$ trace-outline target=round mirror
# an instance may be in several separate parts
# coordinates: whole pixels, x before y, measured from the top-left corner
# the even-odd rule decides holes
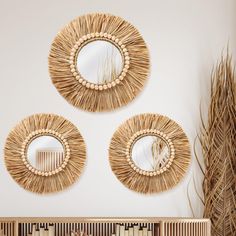
[[[56,169],[61,166],[64,160],[64,150],[63,146],[60,141],[53,137],[44,135],[36,138],[29,144],[27,151],[27,157],[28,161],[31,165],[33,167],[38,170],[47,172],[48,171],[52,171]]]
[[[77,68],[82,77],[86,80],[94,84],[101,84],[113,81],[119,76],[122,71],[123,67],[123,61],[122,56],[118,48],[108,41],[102,40],[97,40],[90,42],[81,48],[79,52],[77,58]]]
[[[170,156],[170,152],[169,148],[167,144],[161,137],[149,135],[150,136],[146,136],[142,137],[135,142],[132,148],[132,159],[136,166],[141,169],[147,171],[156,171],[166,165]]]

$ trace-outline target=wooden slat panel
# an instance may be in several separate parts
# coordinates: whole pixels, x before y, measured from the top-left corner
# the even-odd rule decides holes
[[[171,220],[169,221],[165,221],[161,224],[162,226],[161,233],[162,231],[162,236],[210,236],[210,222],[201,222],[200,220],[197,222],[192,221],[186,222],[188,221],[181,222],[181,220],[177,221],[179,220],[173,221],[175,220]]]
[[[15,236],[15,229],[16,223],[15,221],[1,222],[0,220],[0,235],[3,236]]]
[[[115,232],[115,227],[116,223],[122,224],[126,227],[136,224],[145,227],[149,230],[152,230],[152,235],[155,236],[210,236],[210,222],[207,220],[200,220],[193,219],[189,220],[185,219],[181,220],[175,219],[164,219],[158,218],[155,223],[152,217],[150,222],[146,219],[142,222],[140,218],[138,221],[132,220],[131,218],[123,219],[122,222],[120,217],[117,222],[113,219],[106,222],[104,218],[99,222],[99,218],[95,219],[93,217],[90,222],[88,217],[85,221],[83,218],[69,218],[69,220],[64,218],[44,218],[34,218],[30,221],[31,218],[23,218],[27,220],[24,222],[22,218],[19,218],[20,222],[15,224],[15,221],[6,221],[4,222],[0,221],[0,229],[2,229],[4,236],[28,236],[26,235],[32,232],[33,224],[36,224],[36,228],[43,227],[48,229],[49,225],[49,222],[54,224],[55,228],[55,236],[66,236],[73,231],[81,230],[85,232],[94,236],[109,236]],[[51,219],[48,222],[47,219]]]

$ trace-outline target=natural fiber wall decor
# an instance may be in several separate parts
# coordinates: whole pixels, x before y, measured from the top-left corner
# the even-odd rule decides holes
[[[60,191],[74,183],[78,178],[80,176],[85,163],[86,155],[86,149],[85,144],[81,135],[77,128],[69,121],[60,116],[51,114],[36,114],[22,120],[10,133],[6,141],[5,150],[5,161],[7,169],[15,181],[27,190],[38,193],[48,193]]]
[[[204,217],[211,219],[212,232],[212,236],[236,236],[236,82],[235,67],[229,54],[228,51],[226,56],[223,55],[213,71],[211,78],[210,101],[208,112],[208,116],[206,122],[202,117],[202,126],[199,135],[204,165],[200,165],[200,160],[196,152],[197,159],[202,171],[204,178],[202,186],[203,190]]]
[[[147,47],[142,37],[136,28],[121,18],[107,14],[88,14],[75,19],[59,32],[52,44],[49,59],[49,69],[53,84],[64,98],[73,105],[88,111],[95,112],[112,110],[127,104],[141,91],[147,78],[149,71],[149,56]]]
[[[132,190],[142,193],[155,193],[167,190],[176,185],[183,177],[190,163],[191,156],[188,139],[181,127],[175,122],[167,117],[155,114],[140,114],[129,119],[123,124],[122,124],[114,134],[111,141],[109,152],[110,164],[113,171],[117,177],[124,185]]]

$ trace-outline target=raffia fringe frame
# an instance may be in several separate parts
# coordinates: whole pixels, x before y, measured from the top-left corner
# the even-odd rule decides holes
[[[109,159],[112,170],[120,181],[127,187],[137,192],[148,194],[161,192],[169,189],[177,185],[184,176],[190,163],[191,157],[190,149],[188,139],[182,128],[177,123],[165,116],[154,114],[140,114],[129,119],[124,123],[122,124],[114,134],[111,141],[109,151]],[[170,160],[164,167],[157,171],[144,171],[140,169],[133,163],[131,153],[130,151],[135,141],[139,138],[145,135],[155,135],[164,139],[170,150]]]
[[[21,186],[27,190],[41,194],[61,191],[75,182],[81,174],[83,168],[85,164],[86,156],[86,149],[84,141],[78,129],[69,121],[60,116],[51,114],[36,114],[22,120],[9,134],[7,138],[4,151],[5,153],[5,162],[7,169],[15,181]],[[36,138],[43,135],[48,135],[54,137],[63,145],[65,156],[64,162],[62,164],[59,168],[48,172],[40,171],[31,166],[27,159],[27,149],[30,143]]]
[[[49,70],[53,83],[59,92],[68,102],[77,107],[92,112],[107,111],[112,110],[127,104],[135,98],[138,93],[142,90],[149,73],[149,55],[147,47],[142,37],[136,28],[121,18],[112,15],[95,13],[78,17],[61,30],[53,41],[49,57]],[[77,69],[76,62],[78,53],[84,45],[95,40],[103,40],[108,41],[118,48],[122,55],[123,61],[123,69],[121,73],[115,80],[110,83],[98,84],[93,84],[83,78]]]

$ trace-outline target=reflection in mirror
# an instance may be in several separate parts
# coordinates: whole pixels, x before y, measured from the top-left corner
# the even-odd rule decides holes
[[[122,56],[118,48],[111,43],[107,41],[101,40],[97,40],[88,43],[79,51],[77,59],[77,68],[82,77],[86,80],[92,83],[96,84],[100,84],[110,82],[118,77],[122,71],[123,67],[123,61]]]
[[[27,158],[29,163],[36,169],[42,171],[52,171],[60,167],[64,160],[64,150],[62,144],[55,138],[51,136],[48,136],[44,135],[46,136],[41,136],[35,139],[29,144],[27,152]]]
[[[169,148],[165,141],[161,138],[156,136],[148,135],[150,136],[145,136],[137,140],[134,144],[132,148],[132,159],[136,166],[141,169],[147,171],[156,171],[163,167],[168,161],[170,155],[169,150]]]

